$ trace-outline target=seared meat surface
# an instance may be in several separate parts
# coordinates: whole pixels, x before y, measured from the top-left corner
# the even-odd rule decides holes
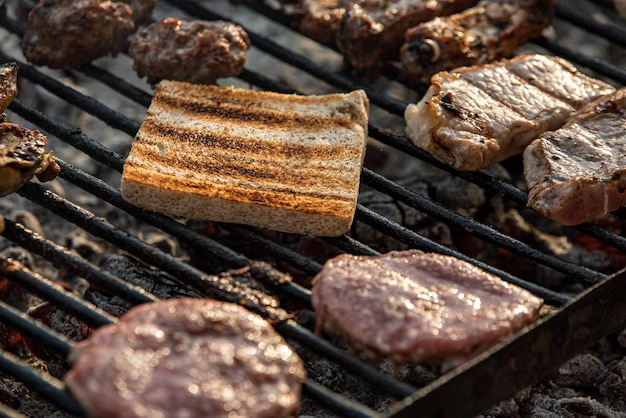
[[[241,417],[278,418],[296,415],[300,407],[301,384],[306,374],[301,360],[266,320],[236,304],[221,302],[211,299],[179,298],[141,305],[130,310],[115,324],[104,326],[94,331],[90,338],[79,343],[73,355],[72,367],[64,379],[70,391],[84,407],[90,417],[217,417]]]
[[[132,11],[132,17],[135,24],[138,28],[138,26],[150,23],[153,11],[156,5],[157,0],[119,0],[123,3],[128,4]]]
[[[283,2],[285,10],[293,16],[295,24],[301,32],[323,43],[337,45],[344,55],[347,61],[354,69],[374,75],[381,71],[388,62],[399,57],[399,49],[404,41],[405,31],[414,26],[438,16],[450,15],[477,4],[476,0],[329,0],[292,0]]]
[[[42,181],[48,181],[55,177],[60,169],[52,158],[53,152],[46,154],[47,137],[36,130],[32,130],[10,123],[0,123],[0,196],[4,196],[16,191],[36,175]]]
[[[551,24],[554,12],[554,0],[483,0],[475,6],[462,12],[445,17],[438,17],[410,29],[406,33],[406,38],[400,53],[403,73],[407,79],[422,83],[428,84],[431,76],[438,72],[451,70],[459,67],[488,63],[498,59],[511,56],[516,48],[532,39],[539,37],[544,29]]]
[[[164,79],[206,84],[214,84],[218,78],[236,76],[242,71],[250,41],[246,32],[238,25],[223,21],[190,21],[167,18],[142,29],[129,45],[129,55],[134,59],[133,68],[141,78],[146,76],[149,83],[155,83]]]
[[[548,217],[566,225],[573,225],[595,220],[612,211],[626,205],[626,88],[622,88],[613,94],[597,100],[580,110],[560,129],[546,133],[531,143],[524,153],[524,173],[529,189],[528,205]]]
[[[110,54],[114,56],[126,48],[128,36],[136,30],[131,8],[124,3],[98,0],[41,0],[30,12],[26,29],[21,42],[22,51],[27,60],[36,65],[44,65],[56,69],[78,68],[96,59]]]
[[[327,261],[313,282],[312,302],[318,317],[318,328],[334,335],[344,337],[349,345],[358,350],[364,351],[372,358],[387,356],[397,363],[415,362],[452,365],[493,344],[536,319],[543,301],[530,293],[457,258],[414,250],[407,250],[375,256],[359,256],[344,254]]]
[[[472,171],[480,170],[514,155],[522,153],[528,144],[544,132],[560,128],[575,110],[599,97],[615,91],[612,86],[579,73],[572,65],[562,59],[541,55],[527,55],[480,66],[464,67],[452,72],[442,72],[432,76],[432,84],[418,104],[410,104],[405,111],[408,138],[417,146],[427,151],[441,161],[459,170]]]
[[[16,63],[13,62],[0,65],[0,113],[4,112],[16,96],[18,92],[17,79],[18,67]]]

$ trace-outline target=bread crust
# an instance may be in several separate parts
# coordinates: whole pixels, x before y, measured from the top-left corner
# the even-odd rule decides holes
[[[359,178],[365,152],[369,103],[364,91],[318,96],[300,96],[170,81],[163,81],[157,86],[152,104],[135,139],[129,156],[125,162],[121,188],[123,197],[131,203],[145,209],[177,216],[251,225],[278,231],[325,236],[337,236],[348,232],[353,219],[358,195]]]

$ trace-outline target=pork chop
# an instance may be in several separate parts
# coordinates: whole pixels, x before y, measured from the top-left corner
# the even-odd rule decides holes
[[[267,321],[238,305],[209,299],[180,298],[141,305],[130,310],[117,323],[99,328],[89,338],[78,344],[71,370],[63,377],[68,388],[92,418],[175,417],[244,417],[248,416],[272,418],[288,417],[299,412],[301,384],[305,377],[302,361]]]
[[[407,136],[415,145],[427,151],[439,160],[459,170],[476,171],[523,152],[527,145],[544,132],[560,128],[575,110],[599,97],[614,92],[614,87],[578,72],[575,67],[562,59],[536,54],[519,56],[510,60],[503,60],[490,64],[460,68],[452,72],[440,72],[432,77],[432,84],[419,102],[408,106],[405,112]]]
[[[523,289],[510,284],[468,263],[453,257],[413,250],[386,253],[379,256],[359,256],[344,254],[327,261],[313,282],[312,302],[318,317],[318,329],[345,338],[349,345],[375,359],[387,356],[397,363],[418,362],[433,365],[443,363],[450,365],[462,361],[471,355],[496,343],[536,319],[543,301]]]
[[[529,189],[528,206],[550,218],[566,225],[573,225],[595,220],[612,211],[626,205],[626,88],[622,88],[609,96],[599,99],[580,110],[560,129],[544,134],[529,145],[523,154],[524,173]]]

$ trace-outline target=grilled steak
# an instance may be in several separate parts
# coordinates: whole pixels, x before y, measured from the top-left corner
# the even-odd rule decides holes
[[[546,131],[559,129],[575,110],[599,97],[615,91],[612,86],[579,73],[572,65],[561,59],[542,55],[527,55],[480,66],[463,67],[452,72],[442,72],[432,76],[432,84],[419,103],[409,105],[405,112],[408,138],[417,146],[429,152],[437,159],[459,170],[473,171],[483,169],[495,163],[522,152],[530,142]]]
[[[207,299],[182,298],[141,305],[130,310],[115,324],[99,328],[89,338],[78,344],[72,366],[64,379],[70,391],[87,411],[90,417],[112,418],[117,417],[243,417],[248,416],[274,418],[291,416],[299,411],[301,385],[306,375],[301,360],[265,320],[238,305]]]
[[[318,327],[333,335],[343,336],[353,348],[364,351],[371,357],[388,356],[397,363],[416,362],[431,364],[452,364],[463,360],[480,350],[490,346],[536,319],[543,300],[457,258],[413,250],[407,250],[375,256],[340,255],[328,261],[313,281],[312,302],[318,317]]]
[[[622,88],[613,94],[597,100],[579,111],[560,129],[546,133],[529,145],[523,155],[524,173],[529,189],[528,205],[548,217],[566,225],[573,225],[595,220],[612,211],[626,205],[626,89]]]
[[[355,69],[374,75],[381,71],[387,62],[397,58],[407,29],[438,16],[448,15],[475,5],[478,0],[411,0],[294,0],[283,2],[284,9],[293,16],[296,25],[301,32],[323,43],[330,44],[337,44],[349,64]]]
[[[133,67],[140,77],[147,76],[148,83],[155,83],[163,79],[185,81],[195,83],[214,84],[218,78],[236,76],[242,71],[250,41],[246,32],[238,25],[223,21],[190,21],[167,18],[145,27],[130,43],[129,54],[133,59]]]
[[[406,33],[405,42],[402,46],[400,52],[403,73],[408,80],[428,84],[431,76],[438,72],[451,70],[459,67],[488,63],[501,58],[509,57],[517,47],[541,35],[542,31],[552,22],[555,0],[483,0],[474,7],[448,17],[438,17],[410,29]]]
[[[10,123],[0,123],[0,196],[5,196],[17,190],[30,180],[36,174],[41,181],[48,181],[55,177],[60,169],[54,161],[52,152],[46,153],[47,137],[36,130],[32,130]]]
[[[110,54],[114,56],[126,48],[128,38],[136,29],[131,8],[124,3],[99,0],[42,0],[30,11],[26,30],[21,42],[22,51],[27,60],[36,65],[44,65],[56,69],[78,68],[96,59]]]

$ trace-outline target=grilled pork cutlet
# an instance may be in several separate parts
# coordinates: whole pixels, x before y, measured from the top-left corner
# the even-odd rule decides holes
[[[431,76],[440,71],[448,71],[459,67],[489,63],[495,60],[511,56],[517,47],[541,35],[542,31],[552,23],[555,0],[484,0],[473,7],[447,17],[438,17],[409,29],[406,33],[405,43],[401,47],[400,56],[403,73],[407,79],[428,85]]]
[[[349,230],[354,215],[366,142],[369,101],[362,89],[348,93],[317,96],[302,96],[187,83],[164,80],[158,84],[148,113],[133,143],[129,157],[125,161],[121,190],[125,199],[141,208],[185,217],[251,225],[286,232],[330,236],[342,235]]]
[[[439,160],[458,170],[473,171],[484,169],[495,163],[523,152],[527,145],[544,132],[557,129],[563,125],[573,112],[588,103],[615,90],[612,86],[582,74],[572,65],[562,59],[543,55],[527,55],[480,66],[463,67],[452,72],[442,72],[432,76],[432,84],[419,102],[408,106],[405,112],[407,136],[415,145],[427,151]]]
[[[612,211],[626,205],[626,88],[622,88],[613,94],[599,99],[580,110],[561,128],[555,131],[547,132],[530,144],[523,154],[524,173],[529,189],[528,206],[550,218],[566,225],[574,225],[595,220]]]
[[[323,330],[333,335],[345,338],[347,343],[357,351],[363,351],[372,359],[387,357],[399,364],[414,362],[436,365],[453,366],[497,342],[536,319],[543,301],[525,290],[510,284],[466,262],[453,257],[413,250],[391,252],[377,256],[359,256],[344,254],[328,260],[313,281],[312,304],[318,316],[318,331]]]
[[[399,49],[404,41],[405,31],[414,26],[438,16],[450,15],[476,4],[478,0],[305,0],[283,1],[283,8],[293,16],[295,26],[303,33],[325,44],[336,44],[343,54],[347,62],[353,69],[374,75],[380,72],[388,62],[399,57]]]

